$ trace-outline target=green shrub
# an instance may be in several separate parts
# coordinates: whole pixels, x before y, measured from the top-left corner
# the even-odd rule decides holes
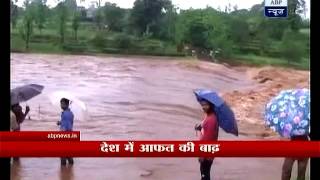
[[[113,42],[114,40],[114,44],[116,48],[124,49],[127,50],[134,44],[133,42],[133,38],[131,36],[124,34],[120,34],[115,36]]]
[[[291,31],[286,31],[284,35],[283,40],[281,46],[281,53],[283,58],[287,60],[288,64],[290,64],[293,62],[299,62],[302,60],[303,56],[305,53],[305,46],[303,42],[301,42],[301,37],[299,34],[299,33]]]
[[[33,35],[32,40],[31,38],[30,42],[35,43],[41,43],[52,42],[56,43],[60,41],[59,37],[52,35]]]
[[[63,50],[70,52],[74,52],[81,53],[86,52],[87,48],[87,47],[85,43],[76,42],[73,42],[69,43],[64,43],[62,46]]]
[[[165,46],[163,42],[159,40],[149,39],[144,39],[146,38],[142,39],[136,40],[132,48],[132,50],[133,50],[140,53],[141,54],[154,55],[154,53],[158,54],[160,53],[164,53],[165,49]]]
[[[104,49],[106,47],[107,41],[104,35],[105,34],[99,33],[97,33],[90,41],[90,42],[95,48],[100,49]]]
[[[213,51],[217,51],[218,53],[214,56],[217,58],[230,58],[233,53],[233,45],[232,41],[229,40],[224,37],[220,37],[215,39],[211,42],[212,44]]]
[[[120,54],[122,51],[120,49],[114,48],[105,48],[101,51],[104,53],[116,54]]]
[[[25,50],[25,43],[23,39],[18,35],[12,35],[10,41],[11,39],[10,48],[12,52],[24,52]]]

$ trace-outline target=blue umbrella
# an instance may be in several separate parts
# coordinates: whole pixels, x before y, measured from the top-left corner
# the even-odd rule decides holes
[[[293,136],[308,135],[310,128],[310,94],[309,89],[292,89],[290,90],[283,90],[266,105],[265,112],[265,121],[268,126],[273,130],[277,132],[282,136],[288,138]]]
[[[233,112],[231,109],[217,93],[213,91],[201,89],[197,90],[195,90],[194,93],[198,101],[199,102],[203,100],[207,100],[215,106],[214,113],[215,111],[218,121],[218,123],[221,128],[228,133],[234,134],[234,135],[238,136],[238,129],[236,120]]]

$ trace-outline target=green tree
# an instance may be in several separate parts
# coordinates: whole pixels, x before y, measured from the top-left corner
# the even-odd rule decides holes
[[[219,53],[214,56],[217,58],[229,58],[233,53],[233,48],[236,43],[232,39],[232,32],[230,28],[230,24],[227,22],[232,22],[232,17],[230,17],[230,15],[223,13],[219,13],[215,12],[214,14],[213,10],[211,13],[209,22],[214,23],[214,27],[213,32],[210,33],[210,45],[211,49]]]
[[[173,42],[174,40],[175,33],[176,29],[175,30],[176,26],[175,25],[178,17],[177,10],[177,8],[173,6],[169,7],[168,8],[164,15],[160,20],[158,24],[159,30],[159,32],[156,37],[160,39],[168,40]]]
[[[81,21],[83,21],[87,20],[87,12],[85,8],[83,7],[78,11],[80,11],[80,15],[81,19],[80,17]]]
[[[172,4],[170,0],[137,0],[134,2],[134,6],[131,13],[130,20],[137,33],[141,35],[141,34],[146,33],[156,34],[159,32],[159,28],[158,24],[160,20],[164,15],[168,8],[172,7]]]
[[[16,26],[19,14],[18,15],[19,10],[18,12],[18,6],[14,3],[17,3],[17,0],[14,1],[16,2],[13,2],[12,0],[9,2],[11,2],[10,7],[10,11],[11,15],[10,17],[12,28],[15,28]]]
[[[206,9],[198,10],[187,10],[181,11],[178,17],[176,25],[176,30],[175,42],[179,47],[184,44],[190,45],[199,50],[207,52],[210,50],[219,51],[218,56],[222,57],[226,57],[232,54],[232,46],[233,44],[231,40],[230,29],[228,23],[230,20],[230,15],[226,13],[217,11],[217,10],[210,8]]]
[[[310,20],[308,19],[304,19],[306,20],[303,20],[302,24],[302,28],[306,28],[309,29],[310,27]]]
[[[122,9],[115,4],[107,2],[104,7],[104,15],[105,21],[108,27],[111,31],[120,31],[122,30],[123,22],[125,14],[126,13],[124,9]]]
[[[66,7],[67,7],[69,12],[72,13],[76,12],[77,10],[77,1],[75,0],[64,0],[64,3]]]
[[[304,54],[304,50],[305,46],[301,43],[301,34],[298,32],[290,30],[287,30],[284,34],[281,46],[282,56],[287,60],[288,64],[291,64],[293,62],[300,62]]]
[[[211,25],[206,23],[199,18],[196,18],[192,20],[191,23],[188,28],[185,35],[185,41],[195,47],[197,47],[205,49],[210,48],[209,45],[209,36],[210,31],[214,28]]]
[[[35,14],[35,10],[34,9],[32,5],[31,7],[30,0],[25,0],[24,3],[25,11],[23,19],[22,25],[19,30],[20,32],[20,34],[25,42],[25,49],[27,50],[29,49],[29,45],[30,41],[33,31],[33,27]]]
[[[66,24],[68,19],[69,13],[68,14],[68,9],[64,2],[60,2],[59,4],[58,2],[57,8],[58,24],[59,28],[60,42],[62,45],[64,42],[65,38]]]
[[[290,27],[290,25],[287,19],[262,19],[260,22],[259,27],[259,31],[263,31],[267,33],[269,37],[275,40],[281,40],[283,36],[285,30]]]
[[[225,58],[229,58],[233,53],[233,45],[234,45],[233,41],[229,39],[227,34],[222,34],[220,35],[210,39],[211,43],[211,46],[214,51],[218,53],[214,56],[217,58],[221,58],[219,57]]]
[[[81,17],[79,13],[78,12],[74,12],[74,14],[72,20],[72,27],[74,35],[75,40],[77,41],[78,39],[78,31],[80,24],[80,19]]]
[[[264,11],[264,2],[260,3],[262,4],[257,4],[253,5],[250,9],[250,14],[253,15],[258,15],[262,16],[262,15]]]
[[[44,25],[46,21],[47,15],[47,8],[46,4],[47,0],[33,0],[32,5],[33,7],[34,5],[35,10],[35,14],[36,14],[35,18],[35,22],[40,33],[41,35],[42,29],[44,29]]]
[[[100,29],[101,31],[103,24],[103,8],[101,6],[101,0],[97,0],[99,1],[96,1],[96,4],[97,8],[95,12],[94,19],[96,23],[96,25],[99,31]]]
[[[302,19],[300,15],[306,11],[306,5],[305,0],[288,0],[288,20],[290,23],[291,30],[295,31],[299,31],[302,25]]]
[[[242,45],[249,40],[249,36],[250,32],[249,29],[249,25],[246,20],[240,17],[236,16],[236,17],[231,18],[229,22],[229,31],[230,37],[235,44]]]

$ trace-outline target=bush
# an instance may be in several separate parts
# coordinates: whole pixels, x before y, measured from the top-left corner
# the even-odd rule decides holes
[[[217,58],[230,58],[233,53],[233,45],[232,41],[228,40],[226,37],[220,36],[222,37],[217,37],[211,42],[212,44],[213,51],[218,51],[218,53],[214,56]]]
[[[86,44],[84,43],[80,43],[74,42],[72,43],[67,43],[63,44],[62,48],[67,51],[71,52],[75,52],[80,53],[86,52],[87,48]]]
[[[45,43],[49,41],[54,42],[59,42],[60,40],[60,38],[56,36],[52,35],[33,35],[33,37],[30,42],[35,43]]]
[[[302,59],[304,52],[303,53],[304,49],[302,47],[301,49],[301,44],[296,42],[286,42],[288,43],[283,43],[282,52],[282,57],[286,59],[288,62],[288,64],[291,64],[291,62],[300,62]]]
[[[157,40],[154,40],[149,39],[142,41],[141,45],[142,45],[144,50],[147,51],[151,52],[156,51],[163,51],[164,49],[163,43],[161,41]]]
[[[114,48],[105,48],[101,51],[105,53],[118,54],[122,53],[120,49]]]
[[[10,48],[12,52],[24,52],[25,50],[25,43],[23,39],[18,35],[11,35],[10,41],[11,39]]]
[[[102,33],[97,33],[94,37],[94,38],[90,40],[90,42],[95,48],[100,49],[104,49],[106,46],[107,41],[105,37]]]
[[[131,38],[131,36],[124,34],[120,34],[116,36],[115,36],[114,40],[114,44],[116,48],[118,48],[128,50],[133,44],[133,38]]]
[[[290,31],[286,31],[284,35],[283,40],[281,46],[281,51],[282,57],[286,59],[288,62],[288,64],[291,64],[291,62],[299,62],[302,60],[303,56],[305,53],[305,45],[301,42],[300,38],[299,33]]]

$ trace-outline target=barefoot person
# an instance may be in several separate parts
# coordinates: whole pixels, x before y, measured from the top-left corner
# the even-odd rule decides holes
[[[200,141],[216,141],[218,138],[218,132],[219,128],[217,118],[215,113],[213,109],[214,109],[214,105],[209,102],[203,99],[200,103],[205,114],[205,117],[201,124],[195,126],[195,130],[200,132]],[[206,158],[200,157],[199,160],[200,164],[201,180],[210,180],[210,174],[211,168],[213,161],[214,158]]]
[[[21,125],[24,121],[26,117],[30,111],[30,110],[29,106],[26,106],[26,109],[24,113],[22,109],[22,108],[19,104],[15,104],[11,106],[11,111],[14,113],[16,121],[17,121],[17,125],[16,123],[14,130],[13,128],[13,131],[20,131],[21,129]]]
[[[292,169],[295,162],[297,161],[298,165],[298,171],[297,180],[305,180],[305,175],[308,163],[309,158],[296,158],[292,157],[290,158],[285,158],[282,169],[282,180],[290,180],[291,178]],[[309,140],[307,135],[304,135],[300,136],[295,136],[291,137],[291,140],[294,141],[307,141]]]
[[[12,111],[11,109],[10,114],[10,131],[14,131],[14,130],[18,129],[18,125],[17,120],[15,115]]]
[[[19,127],[16,116],[11,109],[10,114],[10,131],[13,132],[11,131],[16,131]],[[13,158],[14,162],[18,162],[19,160],[20,159],[15,157]]]
[[[21,106],[20,105],[20,104],[15,104],[11,106],[11,131],[13,131],[17,132],[21,130],[21,125],[24,121],[26,117],[30,111],[30,110],[29,106],[26,106],[26,109],[24,113]],[[15,161],[19,161],[19,159],[18,157],[14,157],[13,160]]]
[[[73,130],[73,126],[74,116],[72,112],[69,107],[70,102],[68,99],[64,98],[63,97],[60,101],[61,108],[63,111],[61,114],[61,121],[59,121],[58,120],[57,125],[60,125],[60,130],[63,131],[71,131]],[[74,162],[72,157],[62,157],[61,160],[61,165],[65,166],[67,164],[67,160],[70,165],[73,165]]]

